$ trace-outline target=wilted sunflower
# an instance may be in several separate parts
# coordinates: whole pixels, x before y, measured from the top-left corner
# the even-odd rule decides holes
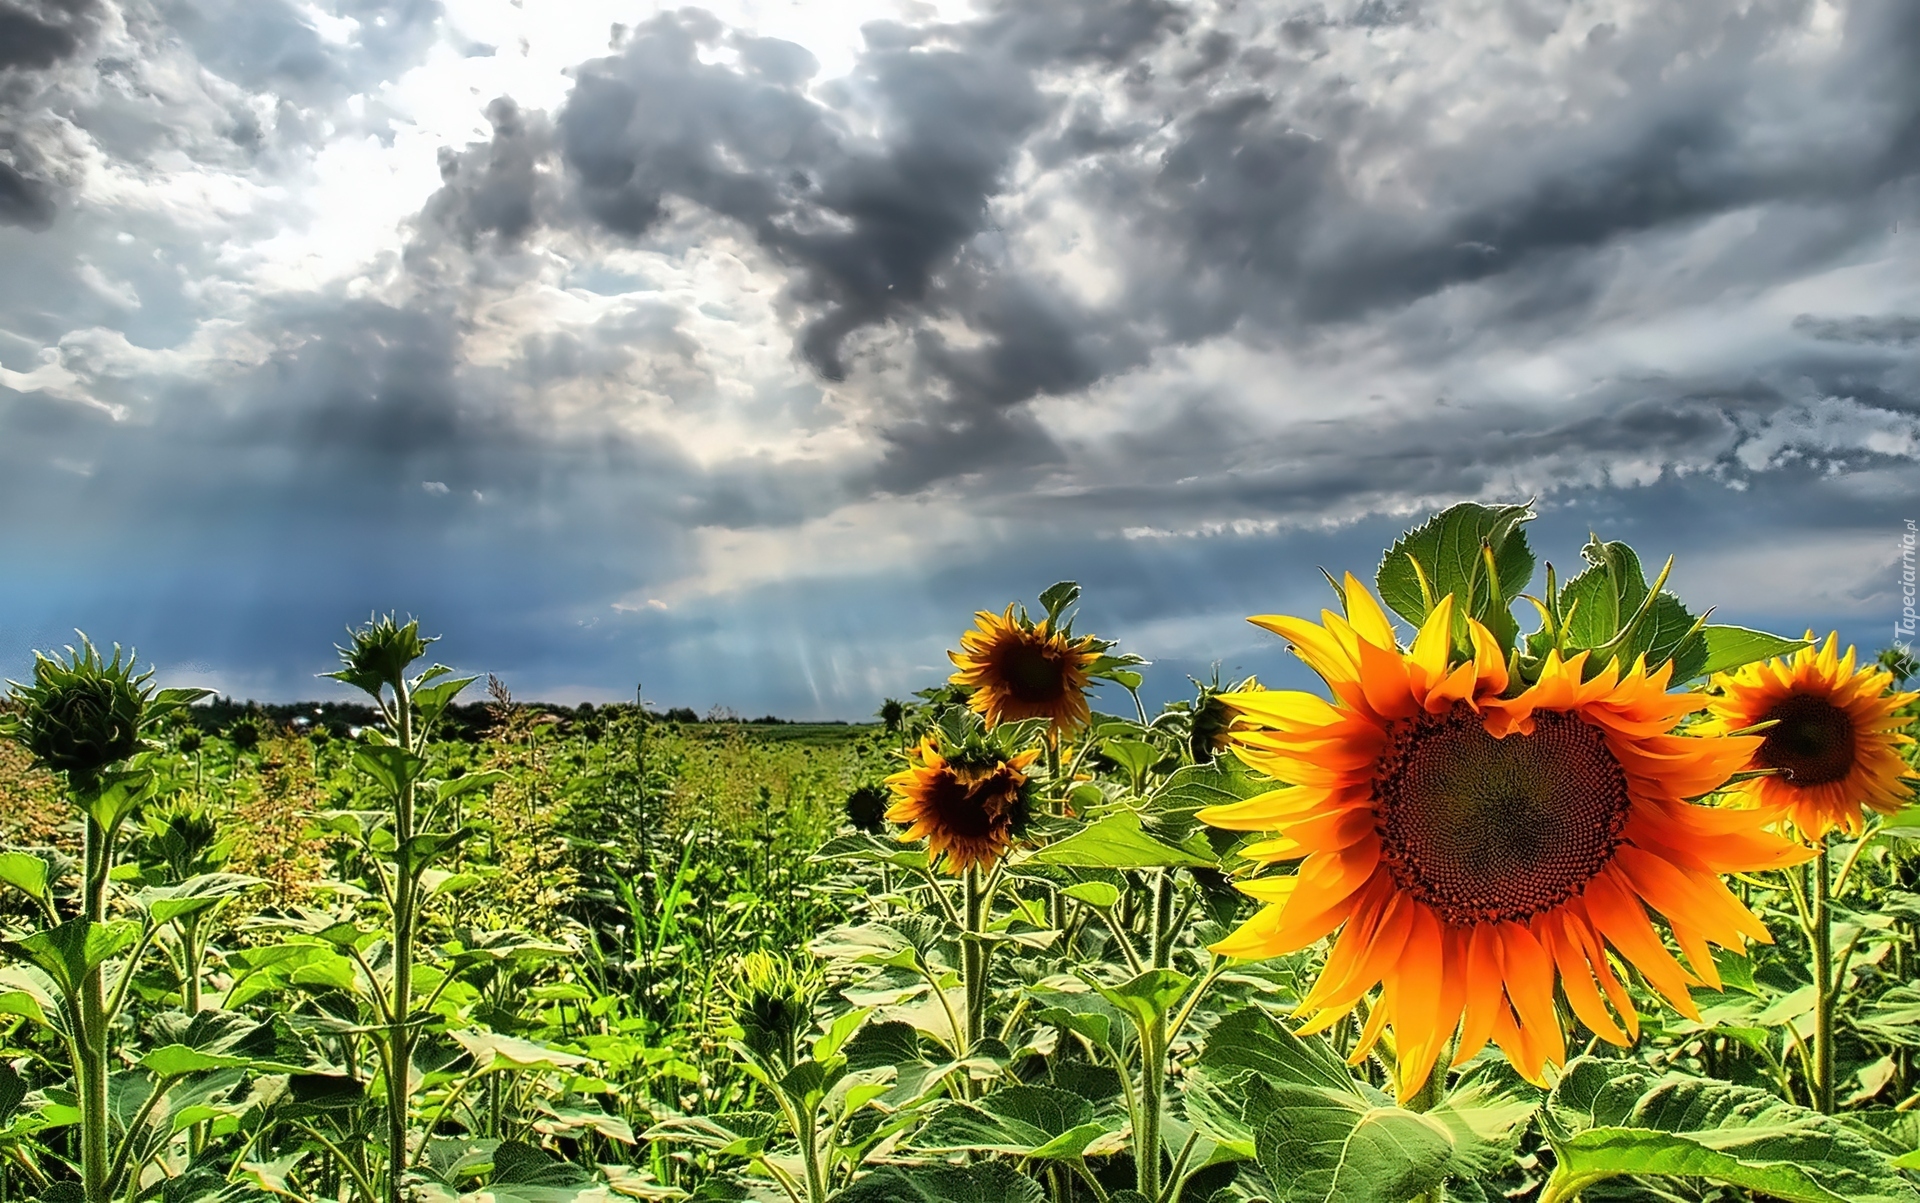
[[[1836,828],[1856,836],[1862,829],[1863,807],[1884,815],[1896,811],[1911,798],[1901,779],[1908,769],[1897,748],[1912,741],[1899,731],[1906,723],[1894,714],[1920,694],[1888,692],[1893,676],[1875,665],[1857,667],[1854,647],[1838,656],[1836,632],[1821,647],[1807,646],[1791,656],[1752,664],[1712,680],[1722,693],[1707,704],[1711,719],[1701,730],[1715,733],[1738,730],[1773,720],[1746,768],[1784,770],[1746,781],[1739,786],[1762,810],[1791,822],[1806,841],[1818,842]]]
[[[930,738],[918,747],[914,765],[886,779],[896,797],[886,817],[908,827],[901,840],[927,839],[930,861],[945,857],[947,870],[957,875],[974,866],[989,866],[1001,857],[1024,829],[1029,815],[1026,769],[1041,753],[1036,749],[1009,756],[989,746],[971,744],[944,756]]]
[[[968,707],[983,716],[989,729],[1003,722],[1037,718],[1049,719],[1055,732],[1085,726],[1091,717],[1086,696],[1091,667],[1102,655],[1099,641],[1091,637],[1072,638],[1050,629],[1048,620],[1032,623],[1015,617],[1013,605],[1001,616],[983,610],[976,613],[976,626],[961,636],[962,651],[948,653],[958,670],[949,679],[951,683],[971,690]]]
[[[1340,931],[1324,968],[1299,1009],[1311,1031],[1331,1026],[1377,984],[1385,983],[1353,1055],[1357,1062],[1391,1025],[1402,1097],[1419,1090],[1458,1025],[1457,1065],[1494,1040],[1529,1080],[1565,1058],[1565,1036],[1554,998],[1557,977],[1574,1014],[1599,1036],[1622,1045],[1638,1031],[1638,1014],[1606,957],[1609,945],[1680,1012],[1696,1017],[1688,986],[1719,981],[1707,942],[1731,948],[1768,937],[1765,927],[1723,885],[1717,874],[1797,863],[1807,852],[1766,831],[1756,812],[1698,806],[1685,801],[1722,785],[1760,743],[1757,738],[1676,736],[1668,732],[1702,700],[1664,692],[1669,669],[1604,670],[1583,682],[1584,657],[1550,654],[1536,683],[1511,699],[1503,649],[1485,626],[1469,622],[1473,659],[1450,668],[1453,599],[1442,599],[1404,653],[1378,603],[1350,573],[1345,580],[1346,617],[1323,611],[1323,625],[1281,615],[1251,620],[1287,638],[1333,690],[1333,703],[1303,692],[1265,691],[1224,695],[1243,720],[1232,733],[1236,752],[1249,766],[1291,784],[1240,803],[1202,810],[1199,817],[1221,828],[1277,832],[1245,853],[1267,863],[1301,860],[1297,874],[1245,881],[1244,892],[1270,904],[1215,949],[1243,959],[1286,954]],[[1666,951],[1645,906],[1663,913],[1693,972]]]

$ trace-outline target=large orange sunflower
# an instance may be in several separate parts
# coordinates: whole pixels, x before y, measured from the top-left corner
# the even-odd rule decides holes
[[[1004,855],[1025,826],[1029,814],[1026,769],[1041,754],[1037,748],[1010,756],[990,748],[967,747],[944,757],[930,738],[920,744],[913,765],[885,779],[896,795],[886,818],[909,827],[900,837],[904,841],[926,838],[930,859],[945,857],[947,871],[958,875],[970,867],[988,867]]]
[[[1051,630],[1046,619],[1034,625],[1015,618],[1013,606],[1000,616],[984,610],[976,613],[976,627],[962,634],[960,652],[948,652],[957,669],[949,682],[970,689],[969,708],[983,716],[989,728],[1002,722],[1036,718],[1047,718],[1056,732],[1086,725],[1091,715],[1086,696],[1090,668],[1101,656],[1096,640],[1088,636],[1075,640]]]
[[[1760,662],[1712,679],[1721,694],[1708,702],[1710,721],[1700,729],[1712,733],[1740,730],[1773,721],[1746,767],[1782,771],[1745,781],[1739,786],[1762,810],[1792,823],[1805,840],[1817,843],[1836,828],[1857,836],[1863,828],[1863,808],[1885,815],[1897,811],[1912,797],[1902,779],[1909,769],[1897,748],[1913,741],[1899,730],[1906,724],[1894,714],[1920,694],[1889,692],[1892,675],[1873,665],[1857,667],[1854,647],[1837,654],[1837,632],[1816,649],[1812,632],[1808,632],[1809,645],[1791,656]]]
[[[1298,1010],[1312,1031],[1330,1026],[1383,983],[1354,1053],[1357,1062],[1391,1026],[1402,1098],[1421,1088],[1457,1027],[1456,1065],[1495,1040],[1522,1074],[1537,1082],[1565,1057],[1565,1036],[1556,1005],[1556,978],[1573,1013],[1599,1036],[1622,1045],[1638,1033],[1638,1015],[1608,956],[1611,948],[1682,1014],[1696,1016],[1689,986],[1720,983],[1707,943],[1736,948],[1769,934],[1718,878],[1723,872],[1775,867],[1806,859],[1806,851],[1766,831],[1754,811],[1698,806],[1686,800],[1721,786],[1760,743],[1755,737],[1681,737],[1670,732],[1702,699],[1665,693],[1668,669],[1605,670],[1583,681],[1585,655],[1548,655],[1538,682],[1511,698],[1503,649],[1486,627],[1470,622],[1473,659],[1451,667],[1452,598],[1437,605],[1407,652],[1398,648],[1387,614],[1350,573],[1345,580],[1346,617],[1323,611],[1321,624],[1279,615],[1251,620],[1285,637],[1329,685],[1335,700],[1288,690],[1222,695],[1238,713],[1234,750],[1250,767],[1291,784],[1245,801],[1199,812],[1213,826],[1277,833],[1245,850],[1257,862],[1301,861],[1297,873],[1248,880],[1241,888],[1269,904],[1215,949],[1252,959],[1297,951],[1339,931],[1322,972]],[[1648,904],[1663,915],[1692,972],[1668,951],[1647,915]]]

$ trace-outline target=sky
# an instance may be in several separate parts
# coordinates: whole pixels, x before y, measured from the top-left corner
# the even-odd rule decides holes
[[[1011,0],[743,0],[701,9],[563,0],[0,0],[0,676],[74,636],[134,644],[165,680],[268,701],[330,696],[333,645],[373,611],[418,615],[449,665],[500,675],[519,697],[651,703],[849,720],[939,679],[969,617],[1075,578],[1087,589],[1079,625],[1149,659],[1149,701],[1187,692],[1189,674],[1298,679],[1282,646],[1243,619],[1328,604],[1320,567],[1368,578],[1394,534],[1453,501],[1534,502],[1533,546],[1566,576],[1590,533],[1631,542],[1717,620],[1886,646],[1901,612],[1900,536],[1920,509],[1920,6],[1909,0]]]

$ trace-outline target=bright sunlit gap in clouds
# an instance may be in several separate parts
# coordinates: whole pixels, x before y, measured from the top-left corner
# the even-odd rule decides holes
[[[0,581],[0,656],[14,673],[73,627],[138,644],[171,673],[256,698],[312,696],[343,626],[377,609],[419,613],[454,663],[507,676],[522,697],[621,699],[641,679],[662,703],[850,718],[936,679],[968,615],[1080,578],[1090,625],[1156,661],[1148,692],[1171,697],[1212,664],[1284,672],[1279,645],[1243,615],[1319,605],[1316,565],[1365,574],[1392,531],[1451,500],[1538,500],[1537,547],[1568,569],[1590,530],[1678,560],[1689,596],[1731,622],[1830,625],[1875,648],[1895,613],[1897,540],[1920,483],[1920,11],[1900,0],[1425,3],[734,4],[691,9],[527,0],[4,0],[39,32],[0,51],[0,554],[32,571]],[[151,582],[133,598],[108,583],[123,569]]]

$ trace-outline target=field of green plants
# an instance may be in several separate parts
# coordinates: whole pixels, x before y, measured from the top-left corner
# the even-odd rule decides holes
[[[1920,809],[1913,806],[1911,661],[1708,622],[1623,544],[1591,542],[1566,574],[1537,563],[1521,507],[1456,506],[1405,535],[1366,583],[1337,571],[1321,617],[1260,617],[1326,681],[1315,694],[1212,680],[1154,714],[1139,702],[1148,664],[1073,626],[1078,589],[1064,583],[955,635],[955,673],[861,725],[749,722],[623,705],[555,709],[438,666],[478,650],[429,644],[417,623],[381,618],[351,632],[336,674],[364,704],[247,709],[150,682],[119,649],[47,652],[6,701],[0,766],[0,1200],[544,1203],[632,1198],[859,1203],[1250,1203],[1620,1199],[1920,1203]]]

